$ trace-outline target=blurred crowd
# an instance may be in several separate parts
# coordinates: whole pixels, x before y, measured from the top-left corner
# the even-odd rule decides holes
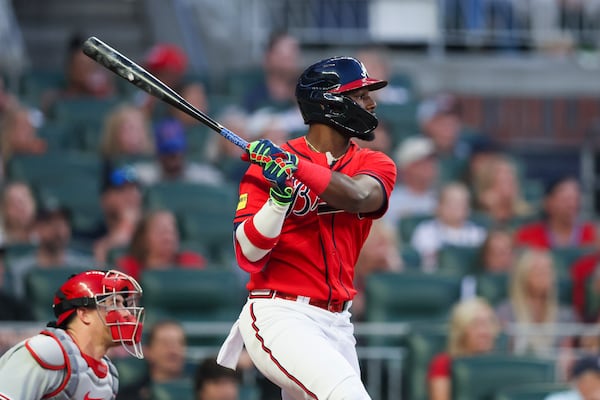
[[[454,304],[447,304],[448,345],[430,360],[426,384],[432,400],[450,399],[450,360],[454,357],[492,352],[502,336],[505,350],[555,359],[564,381],[581,376],[577,361],[599,353],[599,336],[560,331],[561,324],[592,325],[600,321],[600,243],[595,220],[582,218],[582,190],[578,175],[529,177],[525,162],[504,149],[503,142],[463,123],[459,99],[451,93],[422,94],[406,74],[392,69],[387,52],[375,47],[360,49],[354,54],[374,77],[391,82],[385,89],[373,93],[380,122],[374,141],[359,144],[386,152],[397,164],[399,175],[386,215],[374,224],[356,267],[357,296],[351,308],[355,321],[368,323],[369,277],[381,273],[455,276],[461,280],[461,293]],[[139,279],[147,270],[178,269],[235,268],[229,257],[218,256],[184,228],[189,215],[164,203],[152,203],[149,192],[163,184],[208,188],[236,187],[247,165],[240,160],[241,150],[185,114],[120,81],[81,52],[82,36],[75,35],[67,45],[64,69],[57,80],[35,91],[35,79],[23,84],[23,90],[12,92],[0,84],[0,144],[2,169],[0,199],[0,319],[35,321],[29,300],[28,278],[40,269],[115,267]],[[277,144],[304,133],[305,128],[294,98],[296,79],[303,66],[299,41],[286,33],[277,33],[267,43],[261,68],[232,75],[219,89],[210,78],[190,72],[186,55],[178,46],[162,43],[150,48],[142,64],[190,102],[248,141],[266,137]],[[188,365],[185,334],[180,321],[155,321],[146,338],[146,363],[138,379],[123,391],[131,398],[147,398],[150,384],[184,379],[195,384],[196,399],[237,399],[242,376],[216,366],[212,358],[201,364]],[[549,335],[536,335],[514,328],[539,324],[552,327]],[[484,282],[498,282],[495,294],[486,293]],[[206,213],[213,214],[226,204],[211,204]],[[228,393],[227,397],[210,397],[216,389]],[[90,174],[83,159],[98,167]],[[233,216],[235,202],[223,213]],[[177,200],[198,203],[200,199],[192,197]],[[65,196],[57,189],[69,185]],[[448,262],[450,252],[458,261]]]

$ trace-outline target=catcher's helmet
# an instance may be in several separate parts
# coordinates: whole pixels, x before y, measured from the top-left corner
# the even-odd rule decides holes
[[[355,58],[349,57],[335,57],[320,61],[310,66],[301,74],[296,87],[296,97],[305,123],[323,123],[351,137],[357,137],[364,140],[370,140],[374,139],[373,130],[377,127],[378,121],[374,114],[364,109],[354,101],[343,94],[362,88],[366,88],[371,91],[380,89],[387,85],[387,81],[370,78],[363,64]]]
[[[57,318],[56,325],[63,328],[70,316],[74,314],[78,307],[96,308],[98,312],[102,311],[101,316],[105,324],[110,330],[113,342],[119,343],[131,354],[138,358],[142,358],[141,338],[143,326],[144,309],[138,304],[143,291],[137,281],[128,275],[114,270],[105,271],[97,270],[89,270],[72,276],[58,289],[54,297],[53,305],[54,313]]]

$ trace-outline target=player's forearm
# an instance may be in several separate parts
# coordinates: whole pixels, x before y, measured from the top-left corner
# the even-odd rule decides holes
[[[276,204],[271,201],[267,201],[259,211],[254,216],[249,218],[237,227],[235,235],[243,255],[250,261],[254,262],[259,260],[266,256],[277,243],[285,218],[289,206],[285,207]]]

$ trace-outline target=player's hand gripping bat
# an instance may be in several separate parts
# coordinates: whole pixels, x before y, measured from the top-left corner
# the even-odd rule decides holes
[[[248,142],[223,126],[195,107],[187,101],[180,95],[142,67],[96,37],[90,37],[83,43],[83,53],[113,72],[151,95],[160,99],[189,115],[207,126],[228,140],[244,150],[247,150]]]

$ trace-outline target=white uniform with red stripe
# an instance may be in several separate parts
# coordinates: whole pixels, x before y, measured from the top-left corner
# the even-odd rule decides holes
[[[42,399],[65,400],[115,400],[118,389],[118,374],[116,369],[107,357],[100,362],[82,354],[76,343],[72,339],[64,330],[48,328],[39,334],[23,341],[8,350],[0,359],[0,400]]]

